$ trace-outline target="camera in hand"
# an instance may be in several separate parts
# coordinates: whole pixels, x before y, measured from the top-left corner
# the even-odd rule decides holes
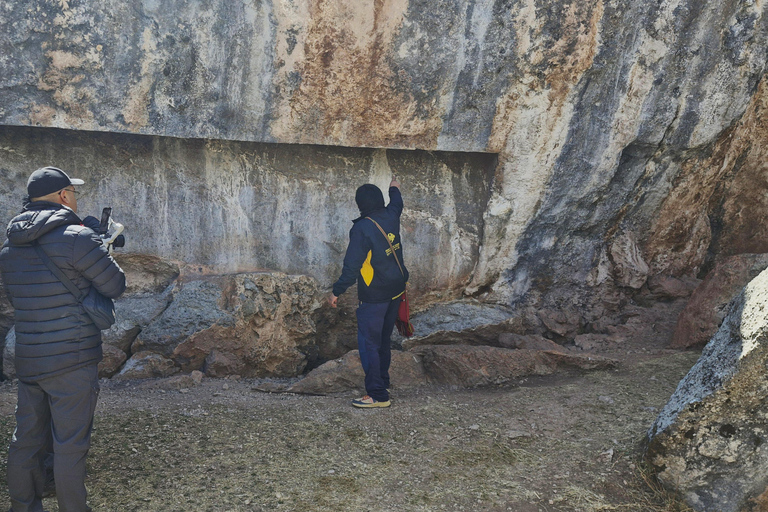
[[[112,207],[105,207],[102,211],[101,219],[98,227],[97,232],[102,239],[104,244],[111,254],[113,248],[120,248],[125,246],[125,238],[122,233],[124,229],[123,225],[114,221],[111,216],[112,212]]]

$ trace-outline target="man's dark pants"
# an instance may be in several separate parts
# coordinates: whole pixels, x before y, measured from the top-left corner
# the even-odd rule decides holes
[[[43,462],[52,435],[54,454],[54,471],[59,512],[87,512],[85,483],[86,457],[89,449],[94,415],[99,389],[97,365],[91,364],[56,376],[27,383],[19,381],[16,417],[17,425],[9,448],[8,467],[8,484],[13,512],[39,512],[43,511],[41,499],[44,482]]]
[[[365,385],[367,394],[377,401],[389,401],[389,394],[388,389],[390,385],[389,369],[391,361],[391,335],[393,331],[400,303],[402,299],[399,297],[391,301],[382,303],[360,303],[356,312],[358,325],[358,345],[362,367],[365,373]]]

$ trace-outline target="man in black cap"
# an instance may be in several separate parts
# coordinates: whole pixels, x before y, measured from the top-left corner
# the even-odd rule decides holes
[[[365,377],[366,396],[352,401],[353,406],[361,408],[390,407],[389,387],[390,383],[389,370],[391,359],[391,337],[409,274],[404,264],[400,236],[400,217],[404,206],[398,181],[393,178],[389,188],[390,203],[385,208],[383,194],[377,186],[370,184],[363,185],[357,189],[355,199],[361,215],[355,220],[349,234],[350,240],[344,260],[342,274],[334,285],[329,301],[332,307],[336,307],[338,296],[357,281],[359,306],[356,312],[358,324],[358,346]]]
[[[61,282],[38,255],[39,248],[83,293],[92,287],[108,298],[118,298],[125,290],[125,275],[113,259],[97,233],[84,225],[77,215],[77,186],[84,184],[82,180],[72,179],[62,170],[46,166],[33,172],[27,183],[27,196],[21,213],[11,220],[7,229],[7,240],[0,250],[0,270],[5,288],[15,310],[16,352],[15,363],[18,380],[17,424],[9,449],[7,475],[12,512],[41,512],[44,483],[43,459],[52,440],[57,500],[60,511],[83,512],[91,510],[86,504],[85,467],[99,387],[97,365],[102,358],[101,333],[72,292]]]

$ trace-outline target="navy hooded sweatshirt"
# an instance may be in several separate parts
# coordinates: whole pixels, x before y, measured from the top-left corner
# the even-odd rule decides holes
[[[357,281],[358,287],[358,299],[362,302],[376,303],[387,302],[402,295],[409,275],[404,263],[400,232],[400,218],[403,208],[403,202],[400,190],[396,187],[389,187],[390,203],[384,208],[381,192],[374,186],[365,185],[358,190],[356,198],[362,216],[354,220],[349,235],[350,240],[344,260],[341,276],[333,286],[333,294],[338,297]],[[402,269],[398,266],[387,239],[372,221],[366,217],[375,220],[387,234],[394,249]],[[364,187],[375,187],[378,197],[373,190]]]

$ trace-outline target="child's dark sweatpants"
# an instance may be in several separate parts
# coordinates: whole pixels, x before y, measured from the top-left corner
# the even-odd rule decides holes
[[[388,389],[390,385],[389,371],[391,360],[391,335],[393,331],[400,303],[402,299],[399,297],[388,302],[380,303],[360,303],[356,312],[358,327],[358,345],[362,367],[365,373],[365,384],[367,395],[378,401],[389,401]]]

